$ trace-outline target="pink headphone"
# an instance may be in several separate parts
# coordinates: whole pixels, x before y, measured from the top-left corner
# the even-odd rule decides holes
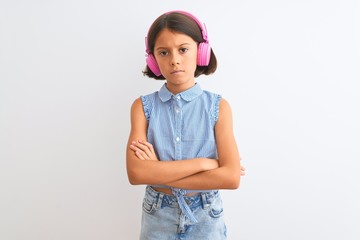
[[[200,28],[202,33],[202,36],[204,40],[204,42],[199,43],[198,47],[197,60],[197,65],[200,66],[208,66],[210,61],[211,53],[211,48],[209,44],[206,28],[195,16],[187,12],[183,11],[171,11],[164,14],[167,14],[175,12],[188,16],[194,20]],[[146,46],[146,51],[147,55],[146,62],[151,71],[157,76],[160,76],[161,74],[159,67],[154,56],[150,52],[149,48],[148,47],[147,37],[145,38]]]

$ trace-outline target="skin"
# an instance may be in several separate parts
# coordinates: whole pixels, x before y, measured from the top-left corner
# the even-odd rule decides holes
[[[217,140],[218,162],[213,159],[201,158],[186,159],[181,161],[159,161],[151,144],[146,141],[147,123],[140,97],[133,102],[131,109],[131,129],[127,146],[127,172],[130,183],[136,185],[140,184],[159,185],[165,185],[178,188],[202,190],[221,189],[235,189],[239,187],[241,176],[245,174],[245,170],[240,163],[240,158],[233,132],[232,113],[230,106],[225,99],[221,99],[219,109],[219,117],[215,126],[216,142]],[[190,37],[184,34],[163,29],[159,34],[154,46],[154,55],[163,76],[165,77],[168,90],[174,94],[184,91],[194,86],[195,82],[194,73],[196,69],[197,47],[197,43]],[[157,188],[156,190],[171,194],[170,189],[162,188]]]

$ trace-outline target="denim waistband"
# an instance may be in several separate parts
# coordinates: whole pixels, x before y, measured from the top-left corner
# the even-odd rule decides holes
[[[194,193],[207,192],[211,192],[215,190],[185,190],[187,194],[188,193]],[[165,185],[148,185],[154,188],[167,188],[173,190],[171,189],[176,189]],[[183,188],[182,190],[184,190]]]
[[[158,208],[165,207],[179,207],[184,215],[187,216],[192,223],[196,223],[198,221],[193,214],[192,209],[202,205],[203,208],[207,208],[219,195],[219,190],[208,190],[204,192],[200,192],[192,196],[184,196],[187,192],[186,190],[182,189],[171,188],[174,195],[171,195],[154,190],[151,186],[146,186],[146,194],[152,198],[156,200]]]

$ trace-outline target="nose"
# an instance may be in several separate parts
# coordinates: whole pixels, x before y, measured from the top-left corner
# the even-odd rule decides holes
[[[180,63],[180,58],[179,54],[175,53],[172,53],[171,64],[172,66],[179,65]]]

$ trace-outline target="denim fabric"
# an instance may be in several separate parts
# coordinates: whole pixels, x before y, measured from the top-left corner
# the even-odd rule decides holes
[[[154,147],[157,157],[162,161],[167,161],[188,159],[202,157],[217,159],[217,152],[214,127],[218,119],[220,95],[202,90],[197,83],[191,88],[183,92],[173,95],[166,87],[165,83],[159,91],[141,97],[143,105],[145,116],[148,122],[147,139]]]
[[[178,202],[175,196],[158,192],[149,186],[147,186],[143,202],[142,227],[140,236],[140,240],[226,240],[226,226],[223,219],[223,213],[222,202],[219,191],[215,191],[200,193],[190,197],[186,196],[184,198],[190,208],[198,221],[197,223],[191,223],[180,210]]]
[[[217,94],[202,90],[200,86],[196,84],[191,88],[178,94],[174,95],[166,88],[166,84],[164,84],[159,91],[141,97],[143,105],[145,116],[148,122],[147,139],[154,147],[156,154],[161,161],[167,161],[189,159],[202,157],[218,159],[214,129],[219,113],[219,104],[221,96]],[[184,202],[183,197],[187,191],[182,189],[177,189],[173,188],[173,193],[178,199],[183,213],[190,219],[192,223],[196,223],[197,220]]]

